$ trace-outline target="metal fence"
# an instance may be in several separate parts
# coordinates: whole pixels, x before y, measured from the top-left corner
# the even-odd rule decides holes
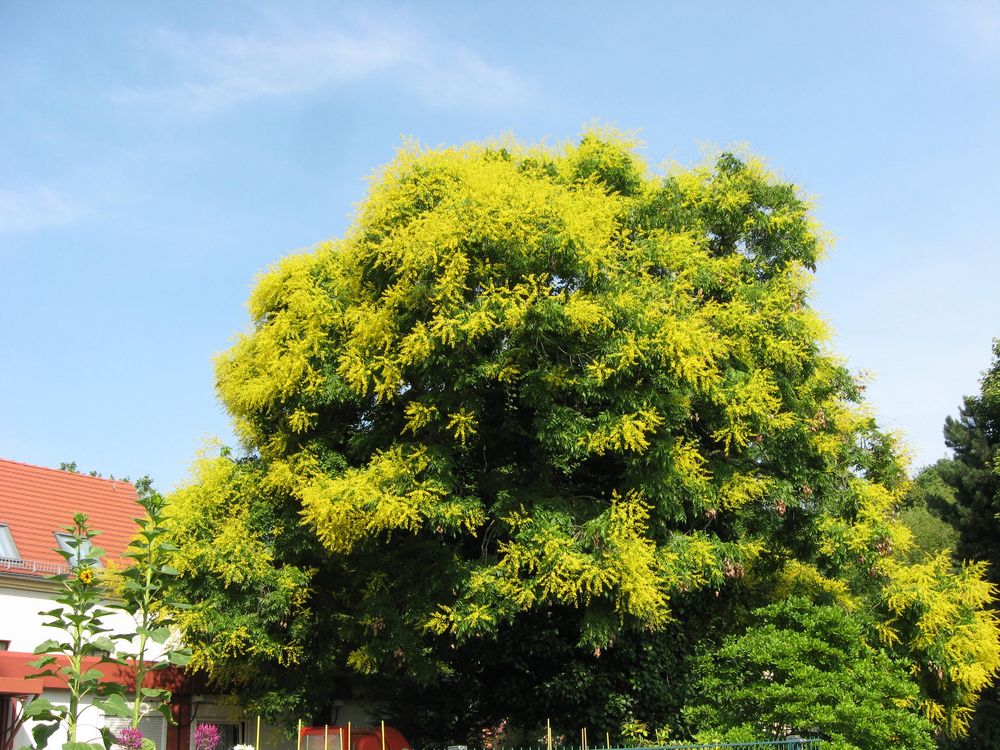
[[[47,562],[35,561],[0,557],[0,572],[22,573],[32,575],[44,574],[46,575],[64,573],[68,572],[66,566]]]
[[[769,750],[824,750],[823,740],[792,736],[780,740],[727,743],[718,742],[705,744],[671,744],[667,745],[607,748],[607,750]],[[605,750],[604,747],[573,745],[553,745],[552,750]],[[546,747],[524,746],[498,746],[495,750],[546,750]],[[482,749],[463,745],[450,745],[436,750],[480,750]]]
[[[769,747],[775,750],[822,750],[823,746],[821,739],[808,739],[793,736],[780,740],[730,743],[688,744],[674,744],[662,746],[655,748],[646,748],[642,750],[722,750],[726,749],[735,750],[764,750]]]

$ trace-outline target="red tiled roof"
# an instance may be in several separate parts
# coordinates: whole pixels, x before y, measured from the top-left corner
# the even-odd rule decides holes
[[[133,486],[125,481],[99,478],[0,459],[0,523],[8,526],[23,565],[10,565],[0,561],[0,573],[14,573],[45,577],[65,561],[54,549],[58,545],[54,533],[71,524],[74,513],[83,512],[89,516],[89,527],[102,533],[93,542],[105,550],[107,560],[118,560],[137,530],[133,519],[143,513]]]

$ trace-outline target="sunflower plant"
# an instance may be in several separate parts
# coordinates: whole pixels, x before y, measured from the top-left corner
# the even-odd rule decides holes
[[[68,705],[55,705],[45,698],[35,698],[25,709],[25,717],[34,721],[32,733],[36,748],[45,747],[49,738],[64,723],[66,727],[67,740],[62,750],[107,750],[115,739],[102,730],[102,743],[78,742],[78,730],[81,716],[94,699],[105,695],[115,687],[104,684],[99,664],[118,663],[114,656],[114,636],[103,620],[113,613],[103,605],[104,592],[99,580],[100,560],[105,552],[92,542],[99,532],[89,528],[87,514],[78,513],[73,516],[73,523],[64,529],[67,535],[65,547],[56,550],[66,560],[66,571],[52,577],[60,586],[55,608],[39,613],[48,618],[44,625],[62,633],[61,637],[47,639],[33,650],[40,657],[30,664],[40,671],[32,677],[54,676],[65,680],[69,695]]]
[[[170,612],[182,610],[184,605],[175,601],[168,591],[177,570],[167,563],[177,547],[165,539],[165,521],[163,513],[164,498],[153,488],[149,477],[143,477],[135,483],[139,503],[146,511],[145,515],[134,519],[137,529],[130,546],[122,556],[132,563],[122,572],[117,601],[111,606],[135,619],[135,632],[124,637],[125,647],[119,651],[119,658],[134,677],[135,698],[129,703],[122,694],[114,694],[101,703],[105,712],[129,720],[131,728],[138,728],[140,720],[148,711],[159,711],[168,722],[173,722],[170,705],[171,691],[164,688],[147,685],[147,676],[152,672],[186,665],[191,652],[174,639],[175,622]]]

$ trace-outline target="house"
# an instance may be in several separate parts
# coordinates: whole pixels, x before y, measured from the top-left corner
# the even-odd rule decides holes
[[[65,570],[65,561],[54,549],[65,544],[65,529],[78,511],[88,514],[90,527],[102,533],[94,542],[106,552],[103,565],[123,565],[121,559],[135,531],[134,518],[143,513],[133,486],[127,481],[99,478],[0,459],[0,750],[15,750],[31,744],[31,734],[21,720],[21,707],[41,693],[54,703],[67,704],[69,694],[63,681],[52,677],[29,679],[34,648],[48,638],[61,635],[45,626],[40,612],[51,608],[59,586],[47,577]],[[235,704],[207,693],[202,683],[172,668],[151,673],[147,686],[154,683],[173,690],[173,724],[168,724],[158,712],[145,717],[139,728],[162,750],[189,750],[198,723],[219,724],[225,741],[219,750],[226,750],[237,742],[257,742],[256,721],[243,715]],[[84,713],[78,739],[83,742],[99,741],[99,727],[122,728],[124,723],[91,707]],[[280,750],[294,745],[275,728],[261,727],[260,743],[265,750]],[[104,623],[118,633],[134,633],[135,623],[127,613],[117,612]],[[126,671],[113,666],[101,666],[108,679],[119,681],[131,690],[134,681]],[[48,747],[60,747],[67,738],[62,730],[49,739]]]

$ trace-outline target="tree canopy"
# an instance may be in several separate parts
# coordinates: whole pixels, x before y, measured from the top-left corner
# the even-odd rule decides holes
[[[476,722],[538,721],[541,710],[617,704],[619,715],[684,726],[678,710],[689,687],[655,667],[645,685],[623,685],[621,658],[653,644],[669,663],[681,663],[744,627],[748,610],[796,593],[853,613],[870,643],[906,664],[919,691],[918,709],[937,726],[961,733],[972,702],[997,669],[996,625],[982,607],[991,594],[974,566],[954,576],[936,560],[908,564],[909,532],[893,516],[907,484],[891,440],[879,431],[862,402],[863,387],[826,348],[826,326],[808,304],[809,280],[826,242],[800,193],[754,158],[725,153],[694,168],[652,173],[626,136],[591,130],[573,145],[533,148],[510,141],[433,150],[408,143],[375,179],[347,236],[285,259],[260,278],[249,303],[252,326],[217,362],[218,393],[235,423],[243,450],[206,455],[169,503],[183,591],[194,607],[178,614],[198,666],[267,710],[322,708],[334,693],[406,685],[414,715],[431,710]],[[577,667],[594,675],[593,693],[559,704],[556,692]],[[513,717],[501,691],[533,682],[540,699]],[[449,685],[477,684],[476,707],[434,704]],[[479,658],[501,666],[509,682],[491,687]],[[673,716],[638,716],[650,705],[669,706]],[[566,655],[544,675],[547,653]]]

